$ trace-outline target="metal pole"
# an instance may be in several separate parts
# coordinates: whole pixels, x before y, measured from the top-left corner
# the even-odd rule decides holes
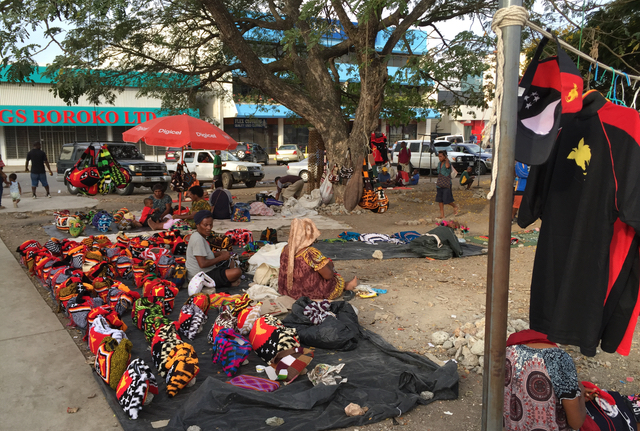
[[[509,26],[503,28],[504,54],[504,82],[500,126],[500,137],[498,160],[493,161],[499,165],[499,175],[494,196],[491,201],[490,216],[489,249],[487,273],[486,320],[485,341],[482,430],[487,431],[501,430],[503,426],[503,411],[506,335],[508,308],[508,300],[510,252],[511,217],[515,168],[515,144],[517,117],[517,92],[519,73],[521,26]],[[500,7],[521,6],[523,0],[500,0]]]

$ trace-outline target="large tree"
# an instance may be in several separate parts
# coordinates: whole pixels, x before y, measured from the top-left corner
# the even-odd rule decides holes
[[[464,32],[449,40],[442,38],[442,25],[455,26],[459,17],[487,18],[496,7],[495,0],[312,0],[304,2],[300,0],[120,0],[97,2],[93,0],[28,0],[24,2],[0,0],[0,54],[5,65],[10,66],[8,76],[15,81],[28,81],[30,69],[34,66],[33,55],[44,47],[24,44],[31,32],[44,28],[45,35],[64,52],[47,69],[54,82],[54,93],[69,103],[76,103],[83,94],[95,103],[111,102],[115,91],[133,80],[142,87],[141,93],[161,97],[168,108],[196,107],[200,95],[220,91],[220,84],[234,80],[287,107],[317,129],[324,141],[330,159],[340,160],[348,147],[356,156],[363,153],[367,138],[377,127],[380,116],[397,121],[420,117],[426,108],[438,108],[437,100],[428,94],[447,89],[455,95],[457,105],[484,105],[483,88],[459,85],[469,77],[481,76],[487,68],[488,36]],[[409,59],[401,72],[403,85],[387,71],[388,62],[397,47],[405,48]],[[429,50],[421,56],[411,51],[416,34],[411,28],[420,28],[430,33]],[[358,78],[349,83],[340,83],[339,67],[351,67]],[[385,33],[384,45],[376,47],[376,36]],[[61,29],[60,22],[72,30]]]

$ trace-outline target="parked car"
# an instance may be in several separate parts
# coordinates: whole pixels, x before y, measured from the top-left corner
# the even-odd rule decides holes
[[[439,146],[451,144],[463,143],[465,140],[463,135],[444,135],[446,136],[441,136],[434,139],[434,145]]]
[[[309,178],[309,174],[308,165],[309,159],[305,158],[304,160],[296,162],[289,163],[287,166],[287,175],[297,175],[301,177],[305,181],[303,182],[308,182]]]
[[[276,151],[275,159],[277,165],[278,165],[292,161],[300,161],[304,159],[304,155],[301,149],[297,145],[293,144],[287,144],[279,147]]]
[[[265,173],[262,166],[258,163],[240,161],[234,156],[226,151],[221,151],[222,169],[222,184],[224,188],[231,189],[234,184],[242,182],[249,188],[255,187],[256,183],[264,178]],[[207,183],[212,183],[213,179],[213,159],[215,155],[215,151],[190,149],[184,151],[184,163],[189,171],[197,174],[198,181],[202,184]],[[167,167],[170,173],[175,172],[177,163],[168,163]]]
[[[254,143],[242,142],[238,142],[238,146],[233,150],[229,150],[229,153],[233,155],[242,161],[250,161],[256,163],[263,163],[268,166],[269,160],[269,156],[267,152],[259,145]]]
[[[492,153],[482,149],[479,145],[472,143],[464,143],[460,144],[453,144],[452,146],[456,151],[468,154],[474,155],[476,159],[475,170],[477,174],[481,175],[485,174],[492,169]]]
[[[407,144],[407,146],[411,152],[410,167],[411,171],[416,168],[422,170],[436,170],[439,161],[438,156],[438,151],[445,150],[450,161],[454,168],[460,172],[470,166],[475,164],[475,156],[455,151],[449,144],[448,141],[434,141],[433,145],[429,140],[404,140]],[[392,156],[391,164],[397,164],[400,145],[395,144]]]
[[[71,170],[84,151],[91,145],[98,149],[105,145],[115,160],[131,174],[131,182],[127,187],[120,189],[116,189],[116,193],[123,195],[130,195],[135,188],[143,187],[151,187],[157,184],[162,184],[166,189],[171,181],[171,177],[168,172],[167,167],[164,163],[146,161],[144,155],[142,155],[134,144],[121,142],[82,142],[80,143],[70,143],[64,144],[57,163],[57,181],[66,183],[65,184],[70,194],[78,194],[78,189],[67,182],[65,179],[67,172]]]

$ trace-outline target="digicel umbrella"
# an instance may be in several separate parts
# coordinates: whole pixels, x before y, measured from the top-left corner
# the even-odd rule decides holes
[[[221,129],[208,122],[184,114],[173,116],[159,117],[140,124],[128,130],[123,133],[123,140],[127,142],[135,142],[142,141],[148,145],[168,147],[183,147],[189,145],[192,149],[221,150],[235,149],[238,143]]]

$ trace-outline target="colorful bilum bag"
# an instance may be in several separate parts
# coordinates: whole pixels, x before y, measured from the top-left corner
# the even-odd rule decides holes
[[[347,152],[345,156],[345,164],[340,168],[340,172],[341,184],[346,185],[348,181],[352,176],[354,172],[353,163],[351,159],[351,154],[350,149],[347,149]]]
[[[206,239],[209,245],[213,251],[220,251],[224,250],[228,251],[232,251],[233,245],[232,240],[229,236],[225,235],[217,234],[210,234]]]
[[[238,203],[234,205],[234,206],[231,220],[235,222],[249,222],[251,219],[250,209],[250,205],[245,203]]]
[[[378,208],[379,204],[378,200],[378,196],[373,189],[369,170],[367,161],[365,159],[362,163],[366,164],[366,168],[363,164],[363,192],[362,196],[358,205],[364,209],[375,210]]]
[[[384,189],[382,187],[378,187],[375,192],[377,197],[378,203],[378,207],[375,209],[370,210],[373,212],[379,213],[383,213],[387,211],[389,207],[389,200],[385,193]]]
[[[241,229],[236,229],[225,232],[225,236],[230,237],[232,245],[237,245],[243,248],[247,244],[253,241],[253,236],[251,230]]]
[[[65,180],[74,187],[76,187],[82,194],[94,195],[98,193],[98,184],[100,180],[100,176],[96,162],[96,150],[93,145],[89,145],[74,166],[65,176]]]
[[[212,362],[221,364],[224,371],[227,376],[232,377],[237,373],[239,368],[246,359],[252,350],[250,342],[240,334],[230,328],[226,328],[219,331],[214,341],[212,349]]]
[[[261,232],[260,241],[267,241],[273,244],[278,243],[277,229],[267,227],[266,229]]]

